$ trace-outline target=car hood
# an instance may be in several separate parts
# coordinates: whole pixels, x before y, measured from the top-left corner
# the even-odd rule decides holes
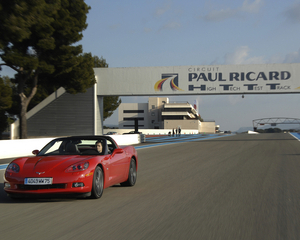
[[[63,170],[63,171],[73,164],[93,158],[95,156],[83,156],[71,155],[65,156],[59,155],[61,156],[38,156],[26,159],[23,163],[23,166],[19,166],[22,168],[22,172],[24,173],[41,172],[45,173],[50,172],[54,169],[59,170]]]

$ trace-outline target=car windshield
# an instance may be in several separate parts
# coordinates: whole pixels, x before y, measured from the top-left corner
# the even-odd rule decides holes
[[[38,154],[38,156],[51,155],[106,155],[111,153],[116,147],[114,143],[110,140],[105,138],[95,138],[91,139],[85,138],[60,138],[52,141],[45,146]]]

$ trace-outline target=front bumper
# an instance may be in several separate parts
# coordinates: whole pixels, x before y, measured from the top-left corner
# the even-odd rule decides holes
[[[53,183],[50,185],[24,185],[24,177],[10,177],[6,176],[4,183],[4,188],[5,192],[11,196],[20,197],[25,196],[23,197],[30,196],[41,196],[41,197],[53,195],[61,196],[65,195],[66,196],[75,196],[86,195],[90,194],[92,188],[93,174],[87,172],[79,174],[68,174],[68,176],[59,176],[53,177]],[[74,184],[79,183],[81,184]]]

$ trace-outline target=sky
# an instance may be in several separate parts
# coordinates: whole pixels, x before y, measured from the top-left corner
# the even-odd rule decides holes
[[[184,66],[193,65],[252,64],[287,63],[300,63],[300,1],[283,0],[188,0],[184,1],[176,0],[112,0],[87,0],[86,2],[91,8],[87,19],[88,27],[83,33],[84,37],[81,43],[85,52],[90,52],[94,55],[105,58],[110,67]],[[228,130],[235,131],[243,127],[252,127],[252,120],[263,118],[279,117],[300,118],[299,104],[300,100],[300,94],[269,94],[267,95],[245,95],[243,99],[241,95],[217,95],[209,96],[205,95],[169,97],[170,101],[187,101],[192,104],[196,98],[198,102],[199,113],[204,120],[214,120],[224,132]],[[140,102],[148,102],[148,97],[121,97],[123,103]],[[118,116],[117,111],[103,125],[117,125]],[[277,127],[285,128],[284,124]],[[295,128],[300,128],[297,124]]]
[[[300,63],[300,1],[288,0],[184,0],[86,0],[85,2],[91,7],[87,19],[88,27],[83,33],[83,39],[78,43],[83,45],[84,52],[91,52],[93,56],[103,57],[111,67],[137,67],[170,66],[242,64],[296,63]],[[243,99],[241,95],[195,95],[191,96],[169,97],[170,101],[187,101],[192,104],[197,98],[199,113],[204,120],[214,120],[224,132],[228,130],[235,131],[243,127],[252,127],[252,120],[262,118],[281,117],[300,118],[299,104],[300,100],[300,94],[262,94],[260,95],[245,95]],[[123,103],[142,102],[148,102],[148,97],[121,97]],[[118,116],[117,111],[111,117],[105,121],[103,125],[118,125]],[[296,128],[300,128],[297,124]]]

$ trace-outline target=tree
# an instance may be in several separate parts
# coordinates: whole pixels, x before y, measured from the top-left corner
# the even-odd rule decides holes
[[[65,88],[67,92],[74,94],[78,92],[84,92],[95,83],[95,78],[93,70],[93,59],[91,54],[82,54],[82,45],[73,45],[83,38],[82,31],[87,28],[86,19],[86,15],[90,8],[83,0],[10,0],[10,1],[0,1],[0,57],[3,62],[0,65],[5,65],[13,69],[17,72],[12,82],[17,86],[18,95],[20,99],[20,108],[19,113],[21,133],[20,138],[27,138],[27,129],[26,114],[29,103],[36,93],[39,85],[49,88],[56,89],[61,86]]]
[[[38,86],[37,91],[35,95],[30,102],[28,106],[28,111],[35,107],[38,104],[55,91],[52,84],[48,84],[48,82],[52,83],[51,82],[50,80],[46,80],[44,79]],[[104,96],[103,111],[103,118],[104,120],[111,116],[116,109],[118,108],[121,103],[121,98],[120,100],[118,96],[106,96],[105,98]],[[100,59],[97,55],[92,57],[93,66],[96,67],[108,67],[108,64],[105,59],[101,56],[101,58]],[[13,105],[11,109],[9,109],[9,113],[14,114],[18,114],[18,109],[19,99],[16,93],[15,85],[14,87],[13,85],[13,89],[15,93],[14,95],[13,93],[14,100]],[[25,88],[25,95],[29,94],[30,89],[29,88]],[[84,54],[88,59],[90,58],[90,54]],[[84,67],[89,67],[87,66],[81,66]]]
[[[12,89],[10,85],[9,78],[7,77],[1,78],[0,76],[0,110],[6,110],[6,109],[11,107],[12,103]]]
[[[104,113],[103,120],[104,120],[112,115],[114,111],[118,108],[121,103],[121,99],[119,99],[119,96],[105,96],[103,102],[103,115]],[[107,69],[108,65],[103,57],[100,58],[96,56],[93,57],[94,61],[94,66],[95,68],[99,68],[103,67]]]
[[[9,84],[9,79],[8,77],[4,77],[4,79],[0,77],[0,140],[2,137],[2,133],[8,126],[8,118],[6,114],[6,109],[10,108],[12,104],[12,89]]]
[[[120,100],[118,96],[106,96],[105,98],[104,96],[103,106],[103,110],[104,114],[103,119],[104,120],[112,115],[114,111],[118,108],[121,103],[121,98]]]

